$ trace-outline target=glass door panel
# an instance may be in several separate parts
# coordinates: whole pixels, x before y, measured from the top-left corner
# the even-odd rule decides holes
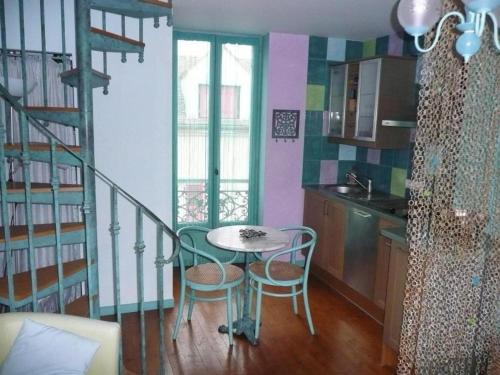
[[[254,48],[250,45],[226,43],[222,43],[220,55],[221,62],[220,83],[218,94],[219,114],[218,118],[220,135],[219,140],[219,152],[218,223],[239,222],[247,222],[249,217],[250,158],[251,142],[253,76]]]
[[[211,111],[210,101],[211,43],[207,41],[177,40],[177,89],[176,93],[177,111],[177,136],[176,143],[177,153],[176,157],[177,185],[177,211],[176,215],[178,224],[197,223],[209,223],[209,138]]]
[[[371,140],[375,138],[375,107],[377,100],[377,90],[379,77],[380,63],[380,59],[375,59],[360,62],[359,79],[359,91],[358,114],[356,129],[356,137],[358,138]]]
[[[344,116],[346,92],[346,81],[347,65],[339,65],[331,68],[330,73],[330,92],[329,115],[329,134],[335,136],[340,137],[344,137],[344,126],[345,120]]]

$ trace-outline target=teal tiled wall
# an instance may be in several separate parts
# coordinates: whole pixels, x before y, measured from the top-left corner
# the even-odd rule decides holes
[[[373,39],[362,42],[311,36],[309,42],[308,75],[303,168],[303,185],[345,183],[345,173],[354,168],[360,176],[374,179],[374,189],[400,196],[408,194],[406,187],[406,180],[410,175],[411,148],[402,150],[377,150],[340,144],[328,143],[328,125],[327,120],[329,80],[328,63],[327,56],[344,56],[343,61],[381,55],[416,55],[411,38],[402,38],[394,34]]]
[[[335,151],[338,145],[332,145],[327,142],[327,138],[324,134],[324,114],[327,109],[328,87],[328,64],[327,60],[328,38],[311,36],[309,40],[308,72],[307,89],[305,131],[303,169],[303,185],[311,185],[320,183],[321,160],[335,159],[339,153]]]

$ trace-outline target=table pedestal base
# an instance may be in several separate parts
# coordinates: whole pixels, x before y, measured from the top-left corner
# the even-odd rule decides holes
[[[255,320],[246,317],[240,319],[233,322],[233,335],[244,335],[251,344],[255,346],[258,345],[258,339],[255,338]],[[225,325],[220,325],[217,332],[227,334],[228,332],[228,327]]]

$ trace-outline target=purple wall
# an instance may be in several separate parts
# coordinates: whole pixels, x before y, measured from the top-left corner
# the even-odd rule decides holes
[[[304,139],[308,54],[309,36],[303,35],[269,33],[267,72],[267,84],[266,103],[262,108],[266,108],[265,141],[264,181],[263,186],[263,225],[279,227],[289,225],[302,225],[304,194],[302,187],[302,167]],[[273,109],[285,109],[300,110],[300,138],[294,142],[289,141],[276,143],[272,138],[272,115]]]

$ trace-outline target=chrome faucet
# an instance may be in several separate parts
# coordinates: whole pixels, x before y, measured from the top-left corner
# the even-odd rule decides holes
[[[368,178],[367,179],[367,183],[366,185],[360,182],[357,177],[355,171],[350,171],[346,173],[347,184],[357,184],[367,191],[368,194],[371,194],[372,190],[372,179]]]

